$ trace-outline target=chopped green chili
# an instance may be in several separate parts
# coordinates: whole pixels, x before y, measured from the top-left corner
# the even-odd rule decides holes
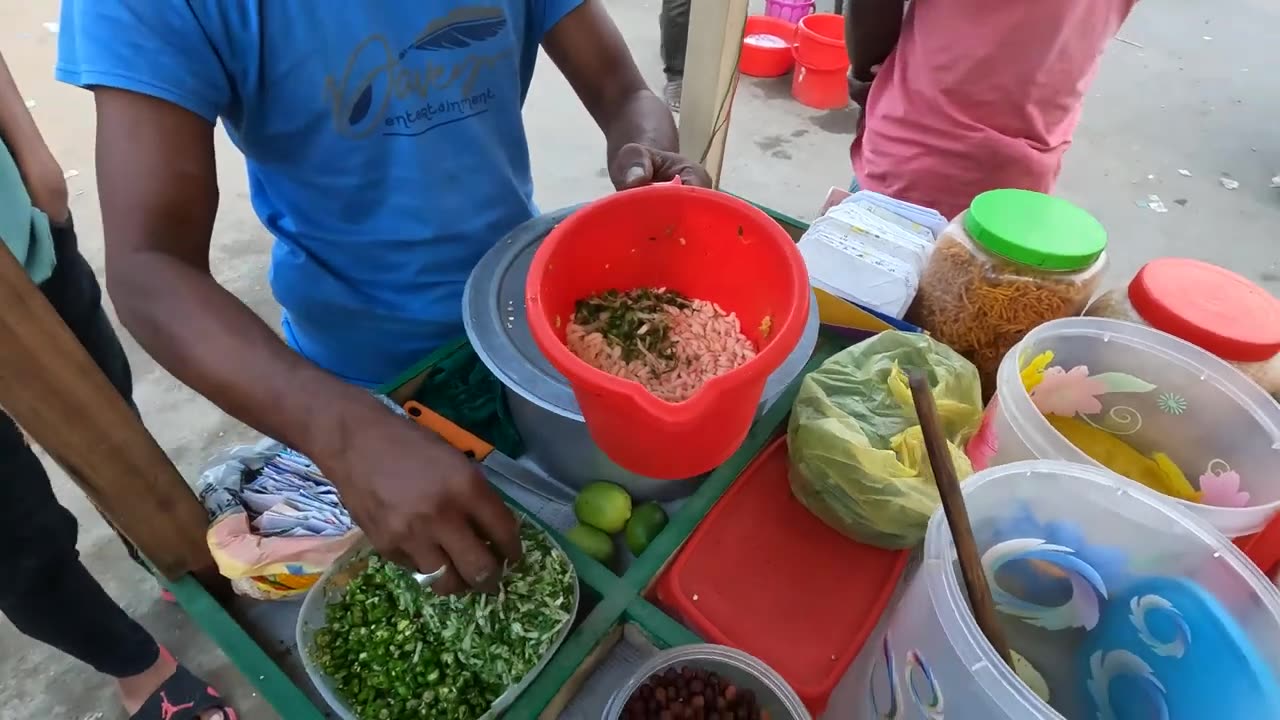
[[[624,361],[629,362],[641,358],[656,360],[658,365],[673,365],[675,361],[675,347],[668,339],[672,319],[668,307],[683,309],[693,306],[689,299],[675,291],[642,288],[623,292],[612,289],[588,298],[578,300],[575,306],[574,322],[583,327],[587,333],[600,332],[609,345],[619,347]]]
[[[361,720],[395,720],[418,718],[445,720],[478,720],[507,689],[522,680],[542,659],[573,610],[574,576],[568,561],[541,530],[526,523],[521,532],[525,556],[503,580],[497,595],[474,594],[441,597],[419,587],[409,572],[378,557],[371,558],[368,567],[349,582],[341,599],[326,608],[326,626],[317,632],[310,653],[317,664],[333,681],[338,692]]]

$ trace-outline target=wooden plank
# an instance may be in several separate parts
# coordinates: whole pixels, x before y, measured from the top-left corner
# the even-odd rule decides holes
[[[680,116],[680,146],[683,154],[701,162],[713,179],[714,186],[719,187],[728,132],[729,118],[738,79],[737,66],[748,8],[748,0],[717,0],[691,3],[689,32]]]
[[[66,469],[73,480],[164,576],[172,580],[213,564],[205,540],[208,516],[171,462],[26,274],[8,250],[0,251],[0,382],[0,405],[28,434]]]

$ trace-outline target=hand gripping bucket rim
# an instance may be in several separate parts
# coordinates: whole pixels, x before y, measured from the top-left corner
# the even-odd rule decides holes
[[[660,184],[615,193],[588,204],[556,227],[535,252],[526,283],[527,316],[533,338],[550,363],[569,381],[594,441],[616,462],[631,470],[656,478],[677,479],[705,473],[728,458],[748,432],[768,375],[783,363],[799,341],[808,316],[811,292],[806,268],[793,240],[772,218],[750,204],[726,194],[703,188]],[[709,379],[689,399],[675,404],[656,397],[638,383],[603,372],[570,352],[563,339],[563,328],[554,327],[541,297],[555,259],[574,256],[565,250],[603,217],[622,216],[638,207],[655,208],[677,204],[693,209],[698,217],[732,218],[740,233],[726,226],[724,237],[762,242],[778,270],[770,275],[779,301],[769,314],[768,340],[749,361],[731,371]],[[615,243],[636,244],[643,232],[616,232],[609,236]],[[685,294],[733,308],[726,297],[701,297],[695,289]],[[598,423],[607,414],[627,417],[624,434],[619,423]],[[729,406],[746,410],[728,417],[722,411]],[[679,434],[689,439],[673,447],[670,439]],[[598,283],[597,293],[610,287],[607,281]],[[653,286],[670,285],[655,278]],[[726,267],[716,266],[723,274],[732,272]],[[744,329],[752,321],[744,317]]]

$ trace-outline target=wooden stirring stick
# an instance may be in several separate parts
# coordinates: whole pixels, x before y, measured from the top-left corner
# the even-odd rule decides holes
[[[934,399],[927,377],[920,371],[910,371],[909,384],[931,467],[957,551],[962,574],[972,611],[979,627],[993,647],[1009,666],[1013,667],[1011,651],[999,623],[960,487],[937,413]]]

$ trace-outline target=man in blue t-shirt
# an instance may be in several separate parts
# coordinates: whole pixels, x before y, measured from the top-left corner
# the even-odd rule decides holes
[[[516,521],[468,460],[437,438],[392,415],[363,389],[383,382],[462,331],[460,299],[465,280],[477,260],[508,231],[536,213],[522,110],[540,45],[563,72],[607,138],[609,174],[618,189],[677,177],[707,185],[707,173],[675,153],[678,141],[670,110],[645,84],[602,0],[376,0],[63,0],[57,77],[94,92],[97,111],[97,168],[106,241],[108,286],[123,324],[164,367],[238,419],[312,456],[337,485],[354,516],[384,555],[425,572],[448,567],[438,591],[493,586],[503,561],[520,555]],[[283,313],[284,342],[210,275],[208,256],[218,200],[213,135],[218,120],[246,158],[252,205],[275,239],[269,280]]]

